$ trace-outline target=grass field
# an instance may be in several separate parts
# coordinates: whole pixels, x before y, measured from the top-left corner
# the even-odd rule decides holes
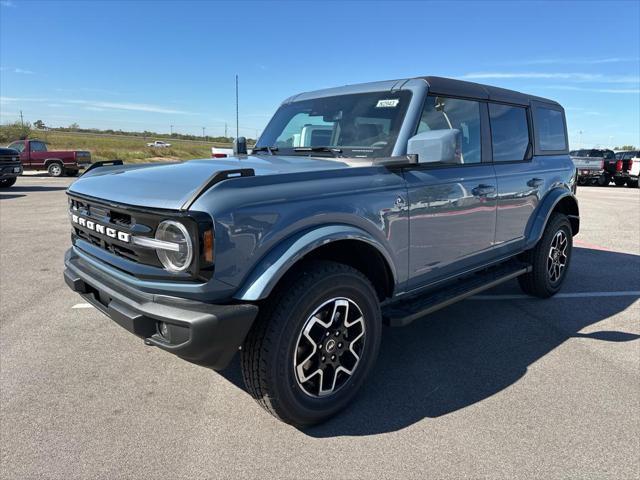
[[[230,145],[217,144],[206,142],[187,141],[174,139],[164,140],[172,144],[170,148],[147,148],[146,143],[156,139],[151,137],[132,137],[126,136],[76,133],[47,131],[49,132],[37,132],[31,137],[41,139],[47,142],[49,150],[86,150],[91,152],[93,161],[119,159],[129,163],[137,163],[149,161],[168,160],[185,160],[197,158],[209,158],[211,154],[211,147],[215,146],[222,147],[230,147]]]

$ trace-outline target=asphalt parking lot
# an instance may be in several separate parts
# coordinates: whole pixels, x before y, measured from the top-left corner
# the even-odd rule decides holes
[[[284,425],[262,411],[242,388],[237,363],[222,374],[190,364],[157,349],[150,348],[92,308],[83,308],[82,299],[67,288],[62,278],[63,255],[70,241],[64,190],[72,180],[25,175],[14,187],[0,192],[0,325],[1,473],[3,478],[336,478],[639,478],[640,470],[640,189],[579,187],[582,224],[567,282],[560,296],[544,301],[522,297],[515,281],[441,311],[402,329],[386,329],[376,371],[352,406],[326,424],[303,431]]]

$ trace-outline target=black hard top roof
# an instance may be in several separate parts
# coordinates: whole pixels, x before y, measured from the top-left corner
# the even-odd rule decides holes
[[[515,91],[477,83],[435,76],[427,76],[423,77],[418,77],[427,81],[429,85],[429,92],[437,94],[450,95],[488,100],[523,105],[528,105],[532,100],[560,106],[557,102],[544,98],[525,94]]]

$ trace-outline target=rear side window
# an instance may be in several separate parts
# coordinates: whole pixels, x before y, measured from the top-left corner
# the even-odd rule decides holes
[[[534,110],[534,124],[539,140],[539,146],[541,151],[556,151],[565,150],[567,147],[565,133],[565,125],[563,116],[561,110],[539,107]]]
[[[489,109],[493,154],[494,162],[520,161],[524,160],[527,151],[530,143],[526,108],[495,104],[489,103]]]

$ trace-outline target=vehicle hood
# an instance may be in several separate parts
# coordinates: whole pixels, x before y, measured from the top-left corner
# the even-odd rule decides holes
[[[238,158],[191,160],[186,162],[172,163],[139,164],[119,166],[108,166],[96,168],[81,177],[68,188],[70,194],[79,194],[117,203],[144,207],[176,210],[181,208],[210,177],[218,171],[249,168],[254,169],[256,176],[292,173],[306,171],[347,168],[351,165],[342,159],[332,159],[297,156],[250,156]]]

